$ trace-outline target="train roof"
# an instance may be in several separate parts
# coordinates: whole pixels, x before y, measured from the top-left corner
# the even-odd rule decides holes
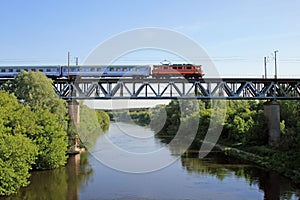
[[[202,66],[200,64],[196,65],[198,64],[183,63],[178,63],[180,64],[167,64],[153,65],[156,66]]]
[[[15,65],[17,66],[0,66],[0,68],[43,68],[47,67],[47,68],[51,67],[49,68],[56,67],[69,67],[66,65],[23,65],[19,66]],[[70,65],[70,67],[147,67],[151,65],[149,65]]]

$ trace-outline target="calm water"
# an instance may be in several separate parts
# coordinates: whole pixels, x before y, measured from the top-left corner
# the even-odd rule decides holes
[[[94,147],[87,153],[75,156],[69,158],[67,167],[56,170],[33,172],[30,180],[31,184],[26,188],[22,189],[19,194],[5,199],[26,199],[30,200],[51,199],[116,199],[120,200],[133,199],[151,200],[156,199],[231,199],[298,199],[300,192],[299,188],[290,181],[273,172],[269,172],[257,167],[226,157],[220,153],[214,152],[202,160],[198,158],[197,152],[187,154],[176,159],[176,150],[167,148],[160,140],[155,138],[150,130],[134,125],[119,123],[112,123],[109,131],[98,139]],[[143,172],[144,169],[148,173],[128,173],[128,171]],[[125,150],[125,153],[117,149]],[[168,165],[169,161],[174,163]],[[154,171],[150,169],[158,169]]]

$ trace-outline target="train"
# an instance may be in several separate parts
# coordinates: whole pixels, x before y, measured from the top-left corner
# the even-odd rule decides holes
[[[64,78],[87,77],[101,77],[105,78],[112,77],[119,77],[142,78],[152,77],[158,79],[176,77],[183,77],[187,79],[201,79],[204,75],[201,65],[187,64],[162,64],[160,65],[152,65],[154,66],[146,65],[111,65],[107,66],[103,65],[97,65],[67,66],[6,66],[0,66],[0,78],[13,78],[19,73],[23,71],[36,71],[43,72],[47,76],[51,78]]]

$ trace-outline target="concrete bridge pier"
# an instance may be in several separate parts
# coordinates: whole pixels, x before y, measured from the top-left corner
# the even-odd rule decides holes
[[[264,104],[264,115],[267,121],[269,134],[269,138],[268,142],[270,146],[276,146],[280,140],[280,106],[276,100],[272,100],[265,103]]]
[[[68,103],[68,114],[71,118],[74,123],[75,124],[79,124],[80,120],[80,107],[79,103],[75,100],[71,101],[73,100],[69,100]]]

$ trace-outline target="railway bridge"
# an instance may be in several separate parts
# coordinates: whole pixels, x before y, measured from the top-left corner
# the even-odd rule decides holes
[[[90,78],[80,77],[70,81],[67,79],[54,79],[53,81],[54,89],[59,96],[64,99],[148,99],[222,99],[233,100],[237,99],[244,100],[255,99],[260,100],[289,99],[300,99],[300,79],[266,79],[244,78],[206,78],[201,80],[177,78],[162,79],[148,78],[139,79],[121,78],[118,79],[114,78]]]
[[[218,78],[207,78],[199,80],[188,80],[179,78],[173,79],[154,79],[150,78],[137,80],[124,78],[118,79],[94,79],[81,77],[72,81],[68,81],[61,79],[54,80],[54,87],[57,94],[61,97],[70,101],[74,99],[163,99],[205,99],[248,100],[252,99],[257,100],[268,100],[264,105],[264,109],[265,117],[268,123],[269,135],[269,145],[275,145],[280,139],[280,109],[279,105],[276,101],[277,99],[286,100],[300,100],[300,79],[272,79],[236,78],[228,78],[224,79]],[[78,115],[78,105],[70,103],[71,113]]]
[[[276,144],[280,138],[280,110],[279,105],[276,100],[300,100],[300,79],[275,79],[241,78],[206,78],[198,80],[194,79],[187,80],[182,78],[178,78],[158,79],[152,78],[134,79],[126,77],[122,78],[78,77],[73,79],[63,78],[53,78],[53,86],[55,91],[59,97],[69,102],[69,114],[75,121],[79,121],[79,106],[76,100],[90,100],[113,99],[142,99],[146,100],[153,99],[197,99],[228,100],[268,100],[264,105],[265,115],[268,122],[269,134],[269,144],[272,145]],[[0,79],[1,85],[9,79]]]

